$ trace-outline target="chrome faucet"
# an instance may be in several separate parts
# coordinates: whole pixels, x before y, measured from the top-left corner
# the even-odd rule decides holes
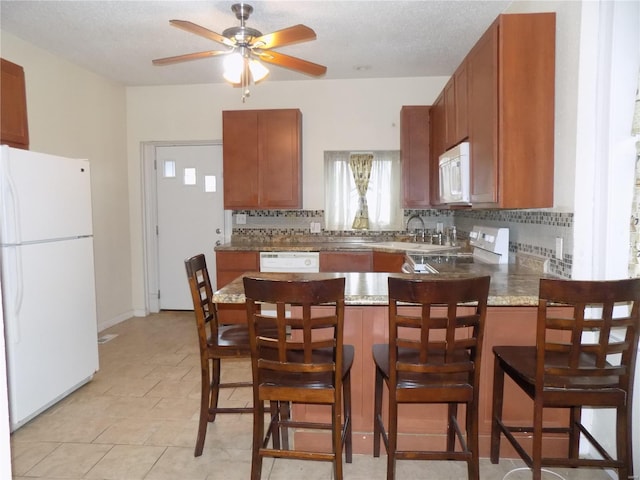
[[[414,214],[409,217],[407,221],[406,226],[407,231],[409,231],[409,225],[412,219],[417,219],[421,222],[422,229],[420,230],[423,243],[425,240],[425,233],[426,229],[424,221],[418,214]],[[416,232],[417,233],[418,232],[414,230],[414,232]]]

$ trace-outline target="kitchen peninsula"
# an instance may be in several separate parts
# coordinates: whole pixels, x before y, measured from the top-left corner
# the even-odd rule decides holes
[[[247,272],[243,275],[285,279],[345,277],[345,317],[344,334],[345,342],[355,346],[356,356],[352,370],[353,448],[355,453],[372,453],[374,370],[371,352],[373,344],[386,342],[388,338],[387,293],[387,278],[391,275],[405,274],[369,272],[295,273],[271,273]],[[475,263],[439,267],[440,273],[434,277],[447,278],[472,275],[490,275],[492,279],[488,302],[489,306],[485,331],[481,369],[480,414],[480,454],[485,457],[489,456],[491,416],[491,397],[493,377],[493,361],[492,346],[500,344],[529,345],[535,344],[536,310],[539,279],[543,275],[534,270],[515,264],[494,265]],[[444,441],[446,406],[403,405],[400,411],[399,436],[401,444],[425,447],[439,445]],[[505,387],[510,405],[505,405],[504,418],[510,421],[527,421],[532,412],[528,398],[508,383]],[[214,302],[242,304],[245,300],[241,276],[214,293]],[[329,445],[329,436],[321,431],[296,431],[294,440],[308,446],[322,448]],[[301,415],[308,419],[316,419],[327,413],[319,406],[295,410],[293,415]],[[545,448],[562,448],[558,439],[548,438],[545,442]],[[516,456],[504,441],[502,456]]]

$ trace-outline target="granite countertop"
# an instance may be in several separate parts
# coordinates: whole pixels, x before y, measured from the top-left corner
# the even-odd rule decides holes
[[[452,266],[439,266],[439,274],[417,274],[412,275],[392,273],[358,273],[354,272],[340,273],[273,273],[247,272],[242,276],[258,276],[264,278],[287,279],[291,280],[325,278],[345,277],[345,304],[350,305],[388,305],[387,286],[387,279],[390,275],[414,278],[457,278],[473,275],[491,275],[491,282],[488,302],[489,306],[535,306],[538,302],[538,294],[539,280],[542,275],[534,270],[513,264],[501,265],[495,265],[475,263],[471,264]],[[241,276],[214,293],[213,300],[218,303],[245,303],[243,283]]]

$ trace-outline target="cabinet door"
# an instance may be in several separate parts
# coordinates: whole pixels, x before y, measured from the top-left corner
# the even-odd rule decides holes
[[[224,205],[225,209],[259,208],[258,191],[258,167],[259,163],[258,146],[258,111],[223,111],[223,175]]]
[[[319,256],[320,272],[370,272],[372,265],[372,256],[371,252],[320,252]]]
[[[402,266],[404,263],[405,255],[404,253],[386,252],[373,251],[373,272],[387,272],[400,273],[402,270]]]
[[[247,271],[259,271],[259,258],[257,252],[249,251],[218,251],[216,254],[216,261],[217,273],[224,272],[230,272],[235,273],[235,277],[228,281],[218,281],[217,288],[219,289],[241,274]]]
[[[446,126],[445,139],[445,147],[448,149],[458,144],[468,137],[468,79],[466,62],[463,62],[458,68],[445,87],[443,91],[445,108],[445,122]]]
[[[259,257],[257,252],[245,251],[218,251],[216,254],[216,288],[219,289],[226,285],[237,278],[245,272],[252,271],[259,271]],[[224,324],[233,323],[246,323],[246,310],[244,304],[217,304],[219,321]]]
[[[495,23],[481,38],[469,54],[467,66],[468,70],[468,110],[471,166],[471,203],[497,203],[498,169],[498,113],[497,109],[498,81],[498,29]]]
[[[402,168],[403,188],[403,208],[425,208],[430,206],[430,144],[429,106],[403,106],[401,110],[400,123],[401,136],[400,141],[400,148]]]
[[[444,98],[443,92],[436,100],[430,110],[430,142],[431,150],[430,173],[430,195],[431,205],[439,205],[439,157],[445,150],[445,133],[446,127],[445,122],[446,120]]]
[[[302,208],[301,147],[301,111],[293,109],[286,110],[267,110],[259,112],[259,183],[260,187],[259,202],[261,208]]]
[[[454,74],[455,104],[455,132],[456,144],[462,141],[468,137],[468,78],[466,61],[464,61],[458,68]]]
[[[454,78],[453,75],[443,90],[444,93],[445,119],[445,148],[449,149],[457,143],[456,128],[456,102],[455,93]]]
[[[499,46],[499,68],[498,111],[500,128],[499,139],[499,202],[501,208],[541,208],[553,206],[555,87],[555,15],[551,13],[504,15],[500,17]]]
[[[4,59],[0,59],[1,67],[0,90],[0,143],[9,145],[16,148],[28,149],[29,145],[26,93],[24,71],[22,67]]]

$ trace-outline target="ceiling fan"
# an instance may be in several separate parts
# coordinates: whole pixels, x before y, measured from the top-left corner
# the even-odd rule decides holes
[[[171,25],[211,40],[226,46],[227,50],[213,50],[156,59],[151,62],[155,65],[164,65],[222,55],[228,56],[225,60],[225,79],[235,86],[247,87],[252,80],[256,84],[268,74],[268,70],[256,60],[293,70],[312,76],[319,76],[326,73],[326,67],[321,65],[273,51],[274,48],[316,39],[316,33],[310,28],[301,24],[263,35],[260,31],[246,26],[245,22],[253,11],[253,7],[244,3],[234,4],[231,8],[240,22],[240,26],[225,29],[221,35],[208,29],[188,21],[180,20],[170,20]]]

